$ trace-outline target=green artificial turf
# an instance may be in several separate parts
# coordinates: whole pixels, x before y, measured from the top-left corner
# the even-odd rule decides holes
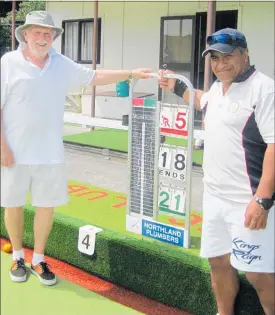
[[[113,150],[117,150],[123,152],[128,152],[128,131],[121,130],[105,129],[95,129],[97,130],[82,133],[78,134],[64,136],[63,139],[65,141],[83,145],[109,149]],[[182,146],[187,147],[187,140],[178,138],[170,137],[166,137],[166,143],[172,145]],[[193,152],[193,162],[199,165],[202,165],[203,159],[203,150],[197,150]]]
[[[161,244],[135,238],[105,229],[97,235],[95,253],[92,257],[77,251],[79,227],[89,224],[89,222],[55,212],[53,228],[46,247],[46,254],[69,263],[91,273],[96,275],[163,303],[183,309],[197,315],[212,315],[217,313],[216,305],[211,287],[209,269],[207,261],[187,251],[183,251]],[[236,315],[262,315],[263,313],[254,290],[241,276],[241,289],[237,300]],[[33,233],[33,224],[35,209],[29,205],[25,209],[24,236],[23,245],[33,248],[34,244]],[[3,207],[1,209],[1,236],[8,237],[4,224]]]
[[[128,132],[123,130],[103,129],[97,129],[95,130],[78,134],[64,136],[62,140],[72,142],[79,144],[86,145],[120,151],[124,152],[128,152]]]
[[[42,285],[36,276],[30,274],[26,283],[19,284],[10,280],[9,271],[11,264],[11,256],[5,253],[1,252],[1,286],[3,289],[1,292],[1,309],[0,313],[3,315],[73,315],[77,314],[86,315],[90,314],[97,315],[140,315],[144,314],[115,302],[71,282],[58,278],[57,286],[49,287]],[[11,301],[11,297],[16,297],[17,302]]]

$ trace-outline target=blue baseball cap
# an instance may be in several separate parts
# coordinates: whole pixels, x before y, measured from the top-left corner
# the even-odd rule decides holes
[[[217,51],[221,53],[232,53],[234,49],[238,48],[242,48],[246,49],[247,47],[247,42],[245,37],[244,34],[235,29],[230,28],[226,28],[221,30],[220,30],[210,35],[206,38],[206,43],[210,46],[202,53],[202,57],[204,57],[211,51]]]

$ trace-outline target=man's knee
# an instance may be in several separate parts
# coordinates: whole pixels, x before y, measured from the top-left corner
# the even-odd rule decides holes
[[[274,291],[275,274],[273,273],[264,273],[250,272],[246,272],[246,277],[247,279],[250,283],[256,290],[260,290],[266,288],[264,287],[269,287],[273,289]]]
[[[230,283],[234,284],[234,289],[235,287],[237,291],[238,282],[235,282],[237,275],[237,270],[235,270],[232,266],[230,262],[230,254],[226,255],[213,258],[208,259],[211,269],[211,280],[212,288],[215,292],[219,290],[223,284],[224,281],[229,281]]]
[[[225,255],[211,258],[208,259],[212,271],[223,269],[231,269],[232,267],[230,263],[230,254]]]

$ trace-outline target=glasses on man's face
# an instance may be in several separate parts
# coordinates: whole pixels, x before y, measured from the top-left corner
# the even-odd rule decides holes
[[[211,35],[207,37],[207,44],[211,46],[212,45],[218,43],[227,44],[231,46],[246,48],[247,48],[247,44],[245,38],[243,37],[226,34],[219,34],[217,35]]]

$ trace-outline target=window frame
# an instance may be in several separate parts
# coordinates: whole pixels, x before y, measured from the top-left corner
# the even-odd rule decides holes
[[[74,60],[75,62],[83,64],[92,64],[94,60],[81,60],[81,52],[82,46],[81,48],[82,33],[81,31],[83,23],[90,22],[94,23],[94,18],[88,18],[86,19],[75,19],[63,20],[62,23],[62,28],[64,29],[64,33],[62,35],[62,39],[61,52],[64,56],[65,54],[65,24],[68,23],[72,23],[77,22],[78,24],[78,39],[77,56],[77,60]],[[97,38],[98,36],[97,45],[97,57],[96,64],[100,64],[101,60],[101,34],[102,36],[101,30],[102,22],[101,18],[98,18],[97,31]]]
[[[195,46],[195,30],[196,24],[195,15],[182,15],[180,16],[164,16],[160,18],[160,46],[159,63],[159,67],[162,68],[163,64],[162,62],[163,60],[164,34],[164,30],[165,22],[171,20],[176,20],[174,21],[183,20],[191,20],[192,22],[192,43],[191,45],[193,53]],[[194,55],[192,52],[190,63],[180,63],[181,64],[183,68],[181,69],[188,71],[190,71],[190,76],[191,80],[193,79],[194,71]],[[177,66],[179,63],[170,63],[172,62],[168,63],[173,67]]]
[[[163,55],[164,42],[165,22],[171,20],[191,20],[192,22],[192,44],[191,48],[192,52],[194,51],[195,47],[195,42],[196,20],[196,16],[194,15],[182,15],[178,16],[162,16],[160,19],[160,35],[159,56],[159,69],[163,69],[163,61],[164,53]],[[191,59],[190,63],[180,63],[180,66],[181,64],[183,70],[191,72],[190,73],[190,81],[193,82],[194,74],[194,53],[191,54]],[[158,100],[162,100],[162,91],[159,87],[158,92]],[[179,65],[179,63],[169,63],[170,67],[175,67]]]

